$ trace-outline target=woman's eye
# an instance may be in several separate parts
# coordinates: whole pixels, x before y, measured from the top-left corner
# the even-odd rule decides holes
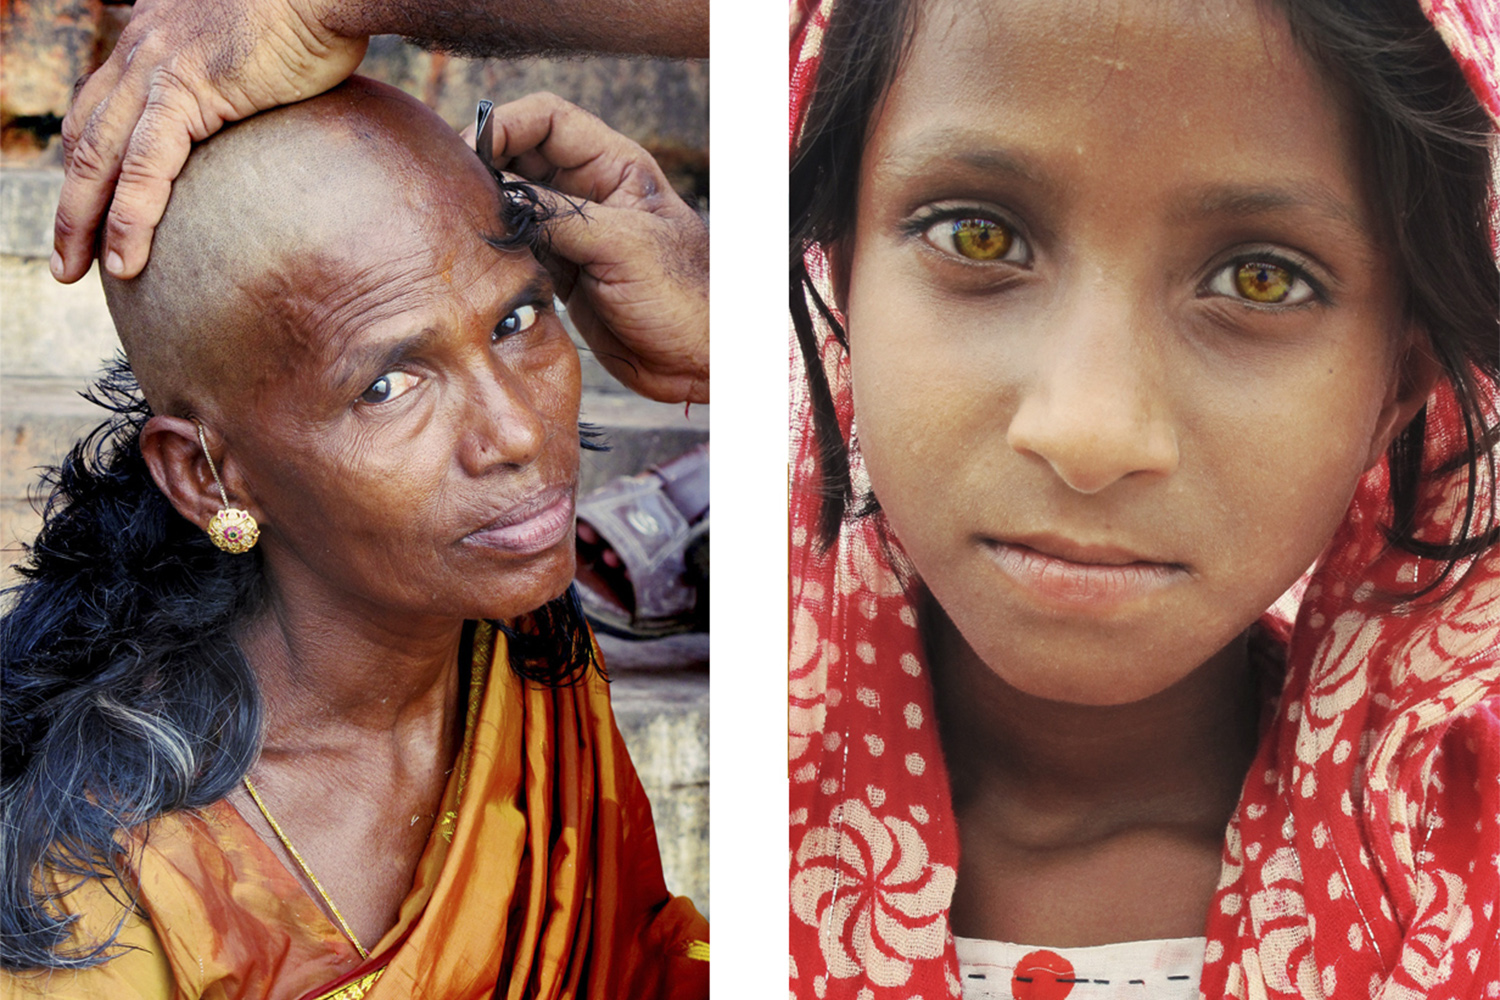
[[[977,217],[946,218],[930,225],[924,232],[925,239],[937,249],[969,260],[981,262],[1004,261],[1019,263],[1025,260],[1025,243],[1013,228],[995,219]]]
[[[1244,260],[1229,264],[1214,275],[1209,284],[1211,292],[1262,305],[1299,305],[1312,300],[1317,293],[1312,285],[1294,269],[1271,260]]]
[[[419,376],[403,371],[393,371],[385,374],[374,381],[359,398],[360,402],[371,404],[378,404],[388,402],[406,393],[420,381]]]
[[[495,329],[493,338],[497,340],[527,330],[534,325],[538,317],[538,309],[532,305],[526,305],[518,308],[502,319]]]

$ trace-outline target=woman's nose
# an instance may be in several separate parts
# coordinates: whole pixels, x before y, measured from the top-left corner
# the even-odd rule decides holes
[[[1179,461],[1178,439],[1163,392],[1162,363],[1149,354],[1144,340],[1128,321],[1109,321],[1096,314],[1078,319],[1047,338],[1047,345],[1007,430],[1007,441],[1016,451],[1045,461],[1070,489],[1086,494],[1098,493],[1118,481],[1136,475],[1171,475]]]
[[[479,475],[501,466],[523,468],[531,464],[541,454],[550,435],[548,423],[538,410],[524,381],[514,374],[501,368],[490,373],[491,377],[478,380],[465,399],[464,426],[460,446],[460,458],[470,475]]]

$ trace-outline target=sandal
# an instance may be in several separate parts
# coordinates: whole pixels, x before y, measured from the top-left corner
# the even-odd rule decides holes
[[[586,617],[600,632],[632,639],[645,639],[707,629],[709,505],[709,455],[707,443],[638,475],[616,479],[578,502],[578,572],[575,580]]]

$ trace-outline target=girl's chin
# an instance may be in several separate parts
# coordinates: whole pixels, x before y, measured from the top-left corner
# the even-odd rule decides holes
[[[1124,706],[1147,701],[1174,686],[1182,677],[1169,677],[1159,682],[1141,684],[1139,678],[1131,678],[1130,683],[1092,683],[1070,684],[1051,678],[1019,677],[1001,678],[1021,693],[1038,700],[1070,705],[1099,708]]]
[[[1043,640],[1020,647],[1012,640],[995,650],[975,649],[975,654],[1005,685],[1029,697],[1052,702],[1094,707],[1124,706],[1149,701],[1185,684],[1193,684],[1227,668],[1232,674],[1244,661],[1243,631],[1229,636],[1224,642],[1196,643],[1190,646],[1167,642],[1134,644],[1069,644],[1065,649]],[[1145,656],[1121,651],[1151,649],[1154,653]]]

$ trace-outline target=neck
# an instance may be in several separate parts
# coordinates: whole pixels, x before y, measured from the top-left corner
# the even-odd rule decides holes
[[[251,772],[263,800],[325,888],[316,890],[242,788],[227,797],[266,845],[302,883],[313,899],[335,900],[359,940],[372,947],[396,922],[419,861],[431,837],[462,739],[458,659],[462,644],[463,620],[398,614],[353,602],[306,578],[270,571],[268,560],[267,605],[236,636],[262,692],[265,719],[261,753]]]
[[[1249,669],[1245,638],[1240,636],[1171,688],[1136,703],[1105,706],[1071,704],[1034,697],[1009,685],[974,653],[934,601],[928,602],[923,625],[936,686],[936,705],[959,821],[978,821],[1016,842],[1042,848],[1099,839],[1133,828],[1165,824],[1200,827],[1220,837],[1254,753],[1257,733],[1257,687]]]
[[[307,588],[289,587],[273,578],[264,610],[242,628],[238,641],[258,682],[266,711],[263,756],[357,749],[378,741],[387,745],[447,753],[454,732],[458,698],[458,656],[462,640],[463,620],[422,616],[401,616],[350,606]]]

